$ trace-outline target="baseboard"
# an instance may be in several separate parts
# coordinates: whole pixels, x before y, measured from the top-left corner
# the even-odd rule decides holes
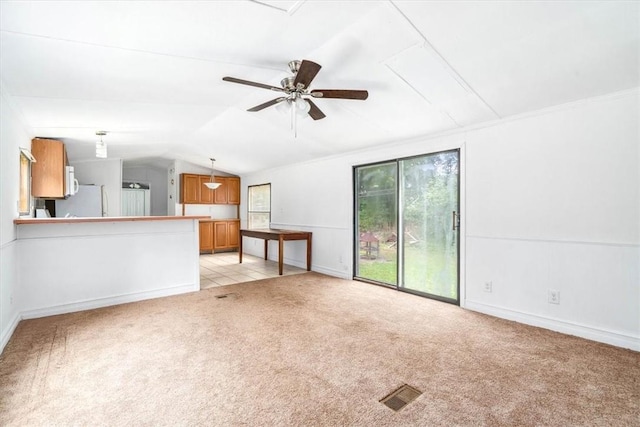
[[[633,336],[603,329],[598,329],[591,327],[564,321],[506,309],[478,303],[466,301],[463,307],[466,309],[517,322],[546,329],[603,343],[636,351],[640,351],[640,337]]]
[[[17,313],[11,321],[9,325],[2,333],[0,344],[0,355],[3,351],[9,341],[21,319],[20,313]]]
[[[343,279],[351,279],[348,271],[343,271],[331,268],[321,266],[317,265],[312,265],[312,271]],[[307,269],[306,262],[301,262],[291,259],[284,258],[283,264],[293,266],[304,269]]]
[[[350,276],[348,271],[343,271],[324,267],[320,266],[314,266],[313,271],[324,274],[330,276],[338,278],[349,280],[353,278]]]
[[[49,307],[38,309],[22,311],[21,315],[21,319],[30,319],[81,311],[99,308],[121,304],[157,298],[199,291],[199,284],[195,284],[181,285],[157,290],[140,292],[110,297],[101,298]]]

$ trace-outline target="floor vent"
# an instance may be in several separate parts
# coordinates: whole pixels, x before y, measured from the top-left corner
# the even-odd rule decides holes
[[[224,294],[216,295],[215,298],[220,299],[228,298],[233,299],[234,299],[238,296],[234,293],[226,293],[228,294]]]
[[[379,401],[394,411],[398,411],[422,394],[422,392],[411,386],[405,384]]]

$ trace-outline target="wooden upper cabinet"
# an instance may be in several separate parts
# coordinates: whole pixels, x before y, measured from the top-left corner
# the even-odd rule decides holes
[[[228,177],[227,180],[227,193],[228,195],[227,200],[228,204],[240,205],[240,178],[234,177]]]
[[[200,203],[200,193],[199,189],[200,185],[199,175],[191,174],[180,174],[181,181],[180,202],[184,204],[196,204]]]
[[[206,204],[210,204],[214,203],[214,190],[209,189],[204,183],[210,183],[211,177],[206,175],[198,175],[199,179],[200,203]]]
[[[37,161],[31,165],[32,171],[32,196],[37,198],[52,199],[61,199],[65,197],[66,182],[65,175],[65,168],[68,164],[65,147],[63,142],[57,140],[36,138],[32,140],[31,152]]]
[[[185,174],[180,174],[180,203],[185,204],[227,204],[240,205],[240,177],[227,177],[215,176],[213,181],[222,184],[213,191],[204,185],[210,181],[211,175]]]
[[[216,176],[215,178],[216,182],[222,183],[220,184],[222,185],[215,190],[215,204],[231,204],[240,205],[240,178],[236,177],[222,177]]]
[[[215,182],[222,184],[213,192],[215,193],[214,198],[214,204],[228,204],[227,185],[227,178],[223,177],[215,176]]]

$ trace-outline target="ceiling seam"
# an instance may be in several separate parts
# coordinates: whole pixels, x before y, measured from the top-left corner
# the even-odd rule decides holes
[[[414,86],[387,64],[383,64],[395,75],[407,85],[430,105],[437,109],[441,113],[445,115],[450,118],[453,123],[459,128],[464,127],[458,123],[448,112],[437,107],[420,91],[416,88]]]
[[[387,0],[393,7],[406,21],[424,41],[425,44],[430,47],[433,51],[441,60],[455,75],[492,113],[498,118],[502,118],[502,116],[482,97],[475,90],[451,65],[435,47],[430,42],[427,38],[417,27],[401,9],[397,6],[393,0]]]
[[[252,3],[267,7],[286,13],[291,16],[307,1],[305,0],[299,0],[294,3],[291,7],[287,8],[278,7],[278,6],[258,0],[248,0]]]
[[[161,56],[180,59],[192,60],[210,63],[229,65],[239,66],[277,71],[281,70],[280,68],[251,64],[237,63],[212,59],[208,59],[183,55],[172,54],[125,47],[108,45],[83,41],[34,34],[8,30],[0,30],[0,33],[4,33],[28,37],[38,38],[83,45],[108,49],[120,50],[130,52]]]

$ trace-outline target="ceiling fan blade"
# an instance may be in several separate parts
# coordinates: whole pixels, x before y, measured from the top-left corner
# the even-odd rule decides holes
[[[316,89],[309,93],[314,97],[319,98],[332,98],[347,99],[366,100],[368,97],[368,91],[364,90],[330,90]]]
[[[277,87],[260,83],[250,81],[236,78],[232,77],[223,77],[224,82],[225,81],[242,84],[261,88],[278,91],[283,91],[282,87]]]
[[[274,105],[287,99],[286,97],[279,97],[264,103],[256,106],[247,110],[248,111],[252,112],[256,112],[268,107]]]
[[[304,100],[309,103],[310,107],[310,109],[308,113],[314,120],[319,120],[326,117],[324,113],[318,108],[314,102],[308,99]]]
[[[302,61],[296,75],[293,86],[297,87],[298,84],[302,84],[304,88],[307,88],[311,82],[315,77],[321,68],[321,65],[307,60],[302,60]]]

